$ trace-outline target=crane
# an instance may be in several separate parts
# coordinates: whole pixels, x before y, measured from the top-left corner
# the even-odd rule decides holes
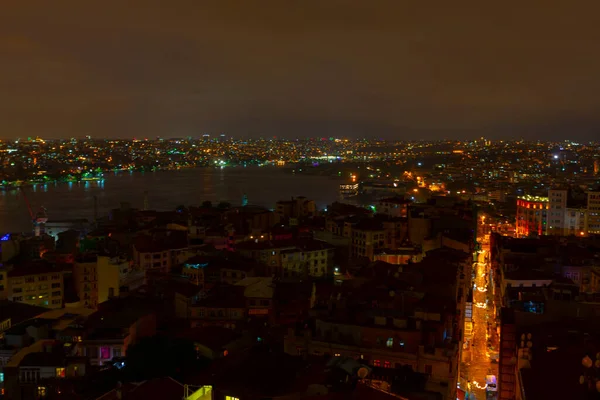
[[[26,205],[31,218],[35,236],[40,236],[45,230],[45,224],[48,219],[45,207],[40,207],[37,213],[34,214],[30,203],[25,191],[23,187],[20,187]]]

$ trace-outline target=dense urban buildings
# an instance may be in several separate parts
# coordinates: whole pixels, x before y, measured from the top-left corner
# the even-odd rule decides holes
[[[588,347],[563,344],[574,331],[592,340],[599,331],[588,319],[599,314],[600,272],[598,232],[600,203],[596,170],[599,145],[479,141],[415,142],[354,141],[349,139],[303,140],[246,140],[204,137],[197,139],[116,141],[104,140],[47,141],[39,139],[3,144],[3,165],[19,167],[4,169],[3,191],[19,191],[32,216],[29,232],[0,232],[0,294],[2,302],[2,385],[8,399],[63,398],[73,392],[82,398],[112,398],[165,386],[165,396],[190,399],[331,398],[361,393],[369,398],[442,399],[537,399],[547,395],[540,380],[549,368],[574,371],[589,352]],[[94,219],[61,220],[51,213],[32,211],[28,196],[37,187],[64,180],[101,180],[116,169],[199,168],[252,168],[252,162],[277,173],[333,176],[331,184],[339,186],[339,198],[324,207],[300,193],[293,197],[272,199],[272,208],[254,205],[245,194],[239,203],[200,201],[171,210],[152,210],[145,194],[143,204],[122,203],[104,216],[94,208]],[[525,157],[532,162],[514,165],[515,157]],[[578,386],[578,376],[565,386]]]

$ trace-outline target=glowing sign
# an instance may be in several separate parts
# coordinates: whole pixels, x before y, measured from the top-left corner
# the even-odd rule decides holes
[[[0,237],[0,241],[9,241],[11,239],[11,235],[9,234],[5,234],[4,236]]]

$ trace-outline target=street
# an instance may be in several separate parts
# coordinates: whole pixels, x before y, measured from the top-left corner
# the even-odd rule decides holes
[[[498,375],[498,364],[492,362],[493,352],[498,350],[498,339],[495,330],[493,301],[492,296],[488,296],[488,289],[492,290],[489,284],[489,243],[483,243],[482,248],[478,255],[478,262],[474,264],[475,276],[473,294],[473,337],[465,350],[467,352],[462,365],[462,381],[467,393],[469,399],[476,399],[481,400],[486,399],[486,375]]]

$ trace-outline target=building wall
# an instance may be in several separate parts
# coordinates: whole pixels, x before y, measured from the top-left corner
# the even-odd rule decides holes
[[[516,229],[516,233],[518,237],[526,237],[532,235],[536,235],[540,236],[546,233],[547,220],[548,200],[547,198],[526,196],[517,198]]]
[[[600,191],[588,192],[588,200],[587,207],[588,211],[587,220],[587,230],[589,234],[600,234]]]
[[[408,203],[400,203],[392,201],[387,201],[383,200],[379,202],[378,212],[382,214],[388,215],[392,217],[406,217],[407,215]]]
[[[157,270],[166,273],[170,271],[172,266],[171,263],[170,251],[167,250],[163,251],[148,253],[142,253],[138,252],[134,245],[134,259],[137,265],[141,266],[141,269],[145,271],[150,270]]]
[[[304,276],[321,277],[329,275],[333,273],[333,249],[324,249],[322,250],[304,251],[300,250],[294,251],[288,251],[281,254],[282,262],[281,260],[283,276],[287,277],[298,276]]]
[[[51,308],[62,308],[64,296],[63,279],[63,271],[52,271],[54,272],[35,275],[31,275],[15,277],[8,277],[7,281],[9,289],[8,291],[9,295],[7,296],[9,300],[37,306],[41,306]]]
[[[548,191],[548,197],[549,199],[547,216],[548,220],[547,225],[547,230],[546,234],[551,235],[563,235],[565,227],[565,212],[567,208],[568,190],[560,189],[552,189]]]
[[[236,308],[220,307],[214,307],[192,306],[189,310],[189,315],[191,327],[206,326],[218,326],[231,329],[235,328],[238,323],[245,320],[246,314],[246,309],[241,307]]]
[[[572,235],[583,236],[587,235],[587,229],[586,225],[587,217],[587,209],[567,208],[565,211],[565,221],[563,235],[567,236]]]
[[[112,297],[118,297],[120,294],[120,284],[121,270],[129,268],[129,263],[125,262],[122,263],[116,262],[109,257],[103,256],[98,256],[96,269],[97,277],[98,293],[97,298],[98,304],[106,301]]]
[[[74,281],[76,290],[81,303],[84,307],[89,308],[96,309],[98,305],[98,288],[97,261],[91,262],[78,262],[74,263],[73,272]]]
[[[353,229],[352,234],[351,255],[354,257],[366,257],[370,260],[374,260],[374,253],[378,250],[386,247],[386,230],[365,230]]]

